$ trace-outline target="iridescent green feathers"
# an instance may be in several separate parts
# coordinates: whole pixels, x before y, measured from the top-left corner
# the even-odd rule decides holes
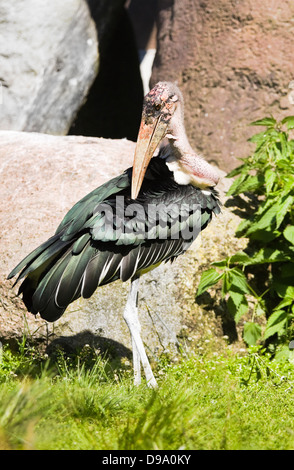
[[[19,290],[29,311],[35,314],[40,313],[43,318],[49,321],[54,321],[60,317],[71,302],[81,296],[89,298],[98,287],[119,279],[125,281],[164,261],[171,260],[186,251],[198,234],[210,221],[213,213],[218,214],[220,210],[216,191],[203,191],[190,185],[184,186],[176,184],[164,161],[159,158],[153,158],[150,163],[139,198],[134,202],[130,197],[131,169],[94,190],[72,207],[66,215],[53,236],[30,254],[10,273],[9,279],[20,273],[16,281],[23,280]]]

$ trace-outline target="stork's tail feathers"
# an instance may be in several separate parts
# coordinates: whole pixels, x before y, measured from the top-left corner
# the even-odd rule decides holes
[[[60,318],[69,304],[81,296],[88,298],[92,295],[98,286],[119,278],[117,274],[121,257],[112,255],[107,251],[98,251],[93,245],[87,233],[75,241],[62,241],[59,233],[29,254],[7,277],[11,278],[21,271],[17,279],[16,283],[26,276],[19,288],[18,294],[21,294],[28,311],[34,314],[40,313],[41,317],[50,322],[55,321]]]
[[[134,247],[130,245],[117,247],[113,244],[106,243],[95,245],[89,233],[82,234],[76,239],[69,241],[64,241],[59,233],[32,252],[10,273],[9,279],[21,271],[15,283],[25,278],[20,286],[18,294],[21,294],[28,311],[34,314],[40,313],[41,317],[48,321],[56,321],[64,312],[69,304],[80,297],[89,298],[98,287],[119,279],[124,282],[133,277],[157,266],[160,262],[175,258],[184,251],[182,240],[165,240],[152,242],[152,247],[140,245]]]

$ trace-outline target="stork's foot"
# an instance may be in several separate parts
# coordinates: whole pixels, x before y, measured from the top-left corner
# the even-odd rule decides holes
[[[152,377],[150,377],[148,381],[147,376],[146,378],[147,382],[147,386],[151,388],[156,389],[158,388],[158,385],[156,379],[155,380],[154,376],[152,372]]]
[[[133,357],[134,379],[134,385],[137,386],[141,384],[141,358],[139,353],[135,342],[133,338]],[[156,380],[154,376],[149,362],[146,354],[144,349],[145,360],[143,356],[143,359],[142,364],[144,371],[147,383],[147,386],[154,389],[158,387]],[[144,348],[143,344],[142,342],[142,347]]]
[[[141,364],[142,364],[146,379],[147,383],[147,386],[154,389],[158,387],[156,380],[154,376],[149,362],[147,357],[143,343],[139,335],[139,340],[142,344],[141,343],[142,352],[141,350],[142,360],[140,354],[140,353],[137,347],[136,342],[133,337],[132,343],[133,345],[133,357],[134,379],[134,385],[139,386],[141,383]],[[136,332],[135,335],[136,337]]]

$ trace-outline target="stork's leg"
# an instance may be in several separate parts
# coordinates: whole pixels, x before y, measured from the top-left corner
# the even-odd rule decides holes
[[[141,378],[141,362],[145,373],[148,386],[156,388],[157,384],[147,357],[143,343],[140,334],[141,327],[139,322],[137,305],[138,297],[139,277],[132,279],[131,286],[126,306],[124,312],[124,318],[129,328],[132,340],[133,356],[134,378],[134,382],[136,385],[140,384]]]
[[[141,327],[139,322],[137,305],[138,301],[138,294],[139,278],[136,279],[131,281],[131,286],[127,302],[124,313],[124,318],[129,328],[131,336],[132,342],[133,363],[134,375],[134,384],[138,386],[141,382],[141,363],[139,351],[137,348],[133,333],[135,328],[140,336]]]
[[[139,352],[137,348],[133,337],[132,340],[132,347],[133,359],[134,379],[134,384],[136,385],[140,385],[141,381],[141,362]]]

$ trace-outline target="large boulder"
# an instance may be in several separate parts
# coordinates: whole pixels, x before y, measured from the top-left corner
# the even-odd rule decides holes
[[[0,131],[0,231],[1,235],[0,254],[0,342],[11,341],[21,338],[23,334],[32,339],[46,343],[56,341],[62,337],[64,342],[73,346],[80,345],[84,342],[99,346],[108,339],[108,347],[113,342],[113,348],[125,354],[125,348],[130,348],[129,333],[122,316],[130,282],[123,284],[119,281],[98,289],[90,300],[80,299],[71,304],[61,319],[50,325],[27,312],[20,298],[16,296],[17,288],[12,287],[13,282],[6,280],[7,275],[22,258],[53,234],[57,226],[67,211],[78,200],[94,188],[118,174],[132,164],[135,144],[126,140],[112,140],[73,136],[57,136],[9,131]],[[208,267],[210,262],[233,250],[237,242],[234,237],[234,229],[237,223],[236,218],[225,208],[222,214],[215,218],[188,252],[173,263],[164,264],[142,277],[139,298],[139,313],[142,324],[143,338],[151,352],[174,345],[184,326],[189,327],[197,342],[203,342],[207,335],[216,343],[226,331],[223,327],[223,319],[213,311],[207,312],[195,303],[195,292],[202,268]]]
[[[82,104],[97,74],[98,68],[98,44],[96,27],[85,0],[66,0],[62,1],[28,0],[25,3],[21,0],[8,1],[4,0],[1,4],[1,16],[0,33],[1,37],[0,54],[0,83],[2,84],[0,124],[0,129],[35,131],[56,134],[66,134],[78,110]]]
[[[248,156],[249,144],[243,144],[253,131],[247,126],[253,121],[270,114],[279,117],[294,113],[294,92],[293,21],[294,6],[291,0],[263,2],[220,0],[158,0],[157,37],[157,49],[151,81],[151,85],[160,80],[168,80],[177,81],[185,97],[185,119],[187,132],[194,146],[227,172],[238,164],[236,157]]]

